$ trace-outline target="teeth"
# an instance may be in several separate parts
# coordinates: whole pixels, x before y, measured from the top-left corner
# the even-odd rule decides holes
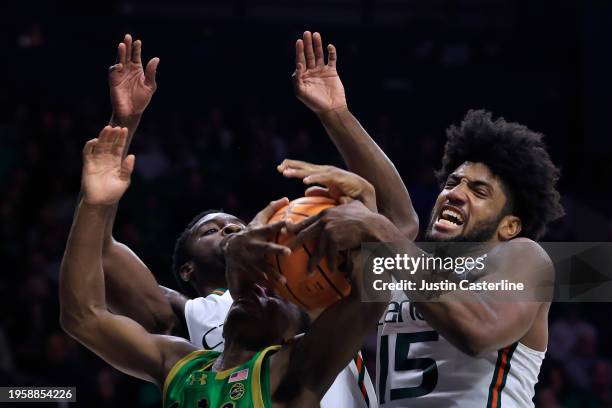
[[[463,219],[462,215],[458,212],[448,208],[445,208],[441,213],[438,221],[448,226],[459,226],[463,224]]]
[[[462,217],[461,214],[450,209],[445,209],[442,214],[446,216],[450,216],[459,220],[460,221],[462,221]]]

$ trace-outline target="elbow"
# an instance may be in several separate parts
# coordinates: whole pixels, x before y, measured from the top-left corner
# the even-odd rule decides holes
[[[114,246],[118,244],[118,241],[115,240],[112,234],[106,234],[105,232],[103,239],[103,256],[107,254]]]
[[[461,351],[471,357],[475,358],[479,358],[486,354],[490,350],[481,342],[476,340],[472,341],[468,340],[462,342],[462,347],[458,347]]]
[[[493,340],[488,336],[486,326],[481,330],[473,330],[461,333],[458,337],[456,344],[455,344],[459,350],[471,357],[476,358],[482,357],[490,352],[499,349],[495,345]]]
[[[85,338],[87,334],[92,332],[92,329],[96,324],[100,316],[99,311],[95,308],[90,308],[74,310],[70,310],[61,305],[60,310],[59,324],[62,330],[77,340]]]
[[[69,335],[74,338],[78,338],[78,329],[81,325],[78,318],[71,314],[63,312],[61,312],[60,315],[59,323],[62,330]]]
[[[402,235],[411,241],[415,240],[418,234],[419,230],[419,222],[418,218],[415,213],[414,217],[413,215],[410,219],[403,222],[398,228]]]

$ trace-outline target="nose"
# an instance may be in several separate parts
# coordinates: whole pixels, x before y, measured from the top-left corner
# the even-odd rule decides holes
[[[240,232],[243,228],[241,225],[237,224],[227,224],[222,230],[222,234],[225,236]]]
[[[468,187],[465,182],[460,182],[450,190],[447,194],[447,198],[451,204],[461,205],[467,202],[467,195],[464,189]]]

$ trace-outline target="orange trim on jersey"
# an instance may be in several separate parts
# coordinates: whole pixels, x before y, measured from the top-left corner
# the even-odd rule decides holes
[[[497,360],[493,378],[489,390],[489,395],[487,403],[487,407],[497,408],[501,407],[501,394],[505,385],[508,374],[510,370],[510,361],[518,343],[514,343],[513,345],[506,347],[498,352],[498,358]]]
[[[507,357],[510,349],[508,347],[503,350],[502,354],[501,363],[495,375],[495,384],[493,388],[492,401],[492,407],[496,407],[498,402],[499,396],[499,388],[501,385],[504,373],[507,363]]]
[[[358,352],[355,357],[354,360],[356,366],[358,378],[357,379],[358,388],[359,388],[361,392],[367,407],[371,406],[370,405],[369,398],[365,384],[365,377],[367,370],[360,352]]]
[[[357,355],[355,360],[357,369],[358,373],[359,372],[361,371],[363,362],[361,358],[361,356]]]

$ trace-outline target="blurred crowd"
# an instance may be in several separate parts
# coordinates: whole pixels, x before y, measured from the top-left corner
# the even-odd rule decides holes
[[[161,284],[176,288],[170,270],[173,242],[187,222],[202,209],[219,208],[248,220],[272,198],[301,196],[302,183],[283,179],[274,169],[285,157],[341,166],[341,160],[315,117],[293,97],[290,79],[293,42],[303,27],[210,22],[190,28],[179,23],[161,28],[156,22],[137,20],[125,25],[94,20],[66,24],[26,21],[14,27],[7,56],[12,64],[1,78],[0,118],[0,256],[4,263],[0,281],[0,385],[76,385],[79,407],[159,406],[160,396],[155,387],[120,374],[63,333],[58,325],[58,269],[79,190],[80,152],[85,141],[95,136],[110,117],[105,71],[113,62],[116,44],[128,30],[143,41],[144,57],[160,56],[158,89],[131,146],[137,158],[131,187],[121,203],[114,235],[133,249],[152,270]],[[576,67],[584,56],[575,42],[556,43],[552,35],[534,42],[523,33],[530,20],[507,33],[495,31],[475,37],[461,32],[443,33],[326,26],[320,27],[324,40],[333,40],[339,51],[339,71],[345,85],[351,109],[396,164],[409,189],[424,227],[438,189],[432,173],[440,164],[446,126],[461,119],[467,109],[484,107],[545,133],[554,161],[564,170],[560,188],[568,216],[551,227],[546,241],[609,241],[612,237],[612,223],[606,209],[612,193],[606,190],[612,170],[612,149],[605,135],[605,118],[594,122],[586,111],[588,95]],[[612,304],[553,304],[550,319],[550,342],[534,401],[541,407],[612,407]],[[369,361],[375,351],[370,345]]]

